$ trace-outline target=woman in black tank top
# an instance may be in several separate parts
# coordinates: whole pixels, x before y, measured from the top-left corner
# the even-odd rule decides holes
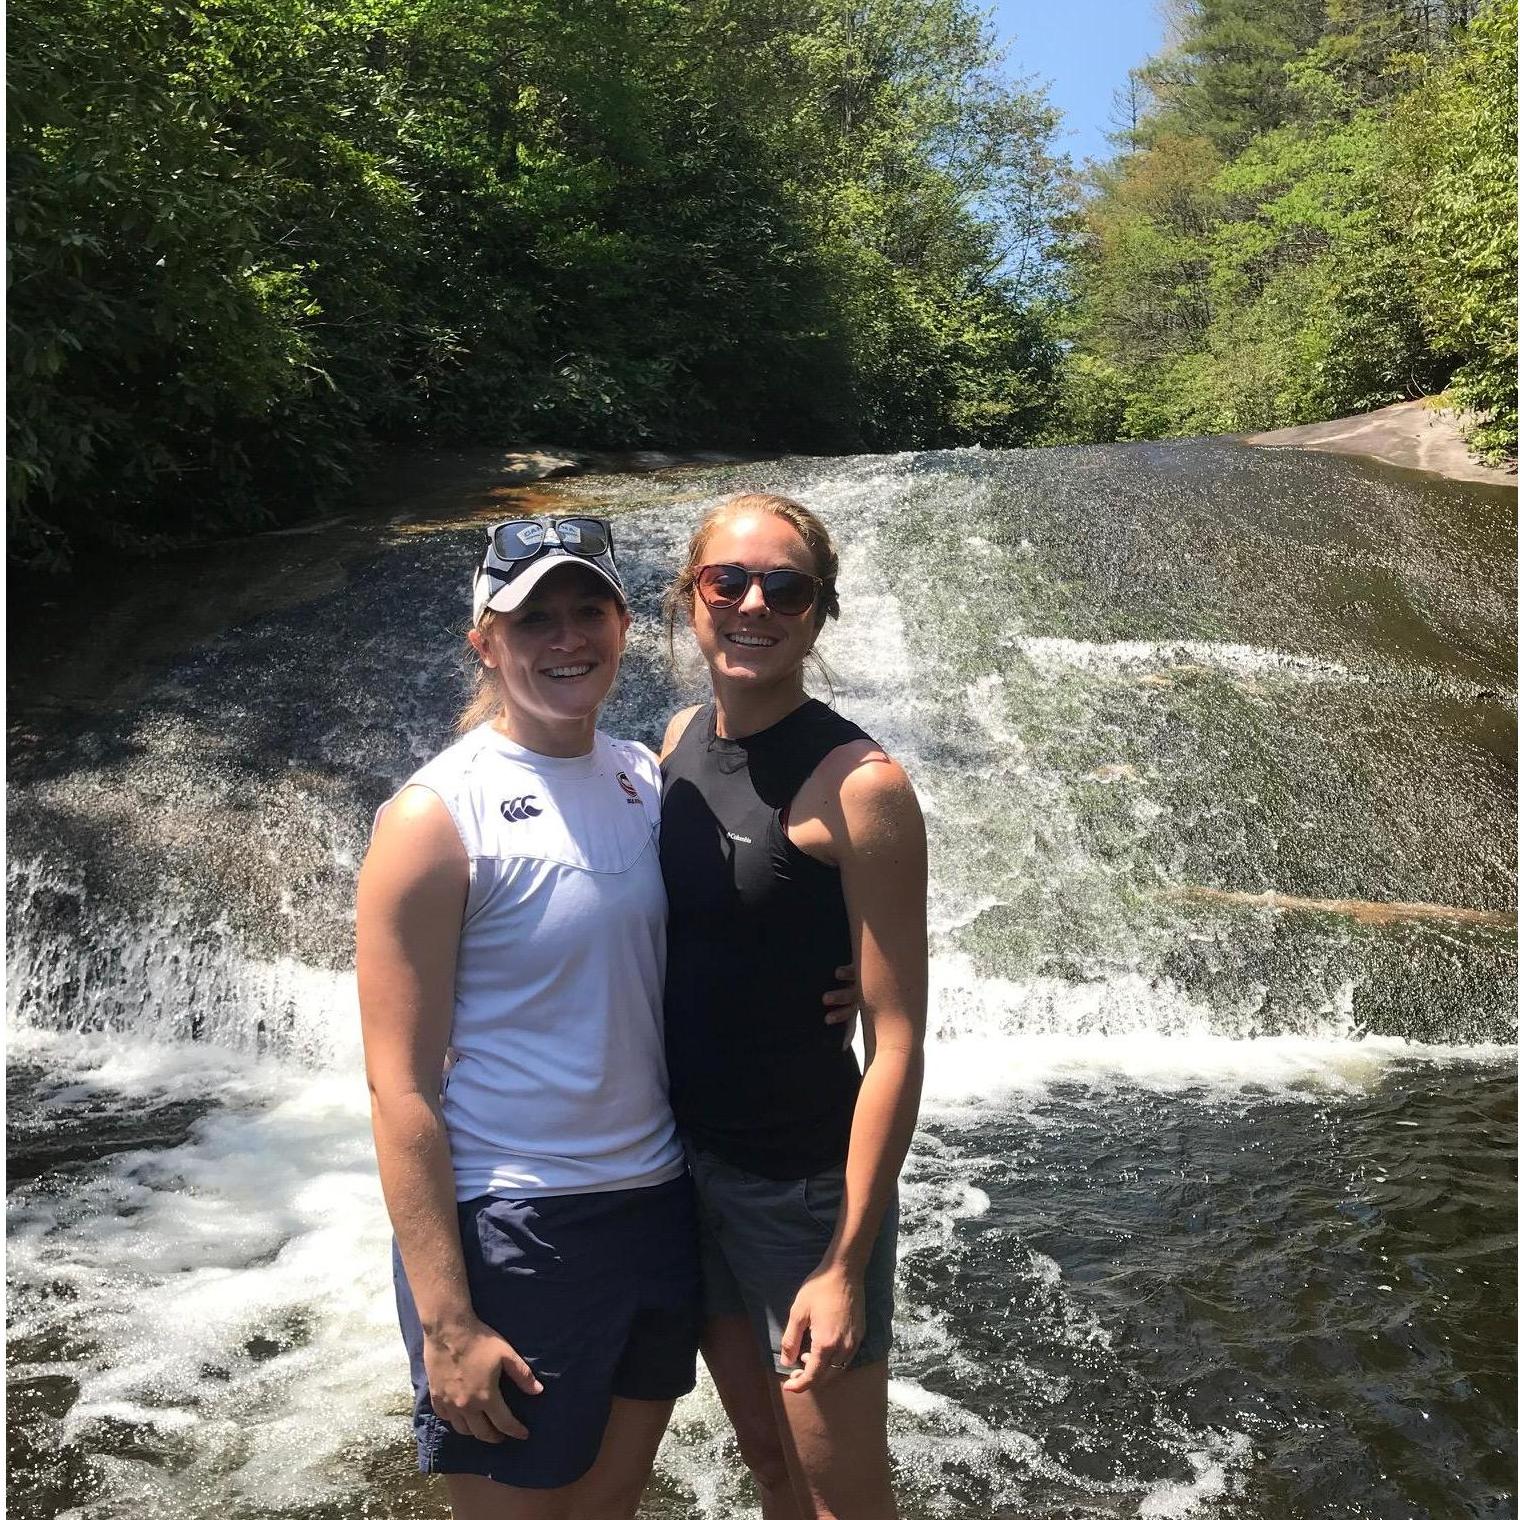
[[[922,818],[907,775],[864,732],[805,693],[801,668],[827,618],[837,616],[837,559],[826,529],[808,509],[782,496],[736,496],[703,519],[666,603],[671,622],[688,619],[712,678],[713,701],[674,718],[665,737],[661,856],[670,908],[665,1015],[672,1102],[699,1189],[708,1320],[702,1349],[758,1485],[766,1520],[814,1514],[865,1520],[894,1516],[885,1427],[898,1174],[914,1128],[921,1084],[926,993],[925,846]],[[866,1064],[815,1013],[841,964],[856,964]]]

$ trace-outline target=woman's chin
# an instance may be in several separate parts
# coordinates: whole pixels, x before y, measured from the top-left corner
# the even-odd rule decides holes
[[[597,717],[604,698],[605,694],[592,700],[567,702],[559,705],[558,712],[563,721],[571,723],[594,721]]]
[[[595,717],[610,691],[611,682],[597,682],[550,690],[541,694],[540,707],[546,719],[570,723],[581,722]]]
[[[725,650],[713,664],[714,674],[736,683],[763,685],[785,680],[794,673],[796,666],[779,662],[771,658],[750,658],[731,654]]]

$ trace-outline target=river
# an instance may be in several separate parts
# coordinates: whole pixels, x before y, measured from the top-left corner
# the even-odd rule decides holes
[[[905,1516],[1409,1519],[1513,1516],[1515,1369],[1515,495],[1326,455],[1199,443],[722,464],[554,481],[528,496],[475,480],[369,519],[186,553],[91,583],[92,605],[42,608],[14,638],[9,811],[10,1501],[18,1520],[335,1520],[441,1516],[441,1496],[411,1471],[406,1370],[389,1300],[388,1233],[370,1156],[351,972],[353,883],[374,806],[445,738],[464,689],[465,588],[483,523],[512,503],[611,513],[638,620],[605,727],[652,741],[695,681],[690,648],[668,666],[656,606],[686,533],[706,504],[744,485],[789,491],[820,510],[843,545],[842,621],[825,632],[817,689],[902,759],[919,788],[930,830],[932,975],[928,1094],[904,1180],[890,1432]],[[679,1406],[645,1508],[661,1520],[756,1514],[709,1384]]]

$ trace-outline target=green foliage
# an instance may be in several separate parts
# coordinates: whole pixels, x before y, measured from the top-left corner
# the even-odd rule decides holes
[[[132,549],[283,520],[343,492],[374,439],[424,435],[622,445],[655,441],[821,449],[1024,442],[1042,425],[1059,359],[1050,337],[1049,227],[1068,197],[1064,164],[1051,149],[1057,118],[1039,94],[1002,75],[984,18],[963,0],[875,0],[869,5],[782,0],[73,0],[18,0],[11,10],[11,550],[23,563],[58,567],[87,545]]]
[[[1516,447],[1516,341],[1515,296],[1517,277],[1515,166],[1517,118],[1516,12],[1512,4],[1495,4],[1486,9],[1469,28],[1461,46],[1398,104],[1396,120],[1411,208],[1414,251],[1410,269],[1423,324],[1436,351],[1457,361],[1449,396],[1479,418],[1471,440],[1491,458],[1514,454]]]
[[[1139,71],[1154,103],[1138,139],[1144,145],[1154,133],[1204,137],[1223,153],[1238,150],[1259,132],[1276,128],[1291,117],[1288,66],[1319,38],[1325,0],[1193,0],[1175,12],[1182,31],[1177,44]]]
[[[242,522],[260,521],[249,449],[286,424],[282,410],[313,382],[313,349],[302,328],[313,309],[298,263],[258,244],[271,191],[263,175],[234,152],[227,132],[201,101],[176,90],[162,60],[169,43],[192,23],[188,13],[127,0],[87,17],[50,3],[12,12],[10,343],[12,530],[39,560],[57,562],[79,524],[115,545],[150,541],[154,529],[131,506],[168,478],[185,482],[183,520],[195,526],[220,509]],[[75,83],[86,72],[94,82],[87,92]]]
[[[1145,71],[1150,102],[1116,161],[1097,173],[1074,240],[1063,424],[1071,437],[1151,437],[1254,430],[1324,419],[1451,387],[1455,399],[1481,417],[1472,441],[1491,454],[1515,449],[1515,13],[1513,0],[1487,0],[1469,26],[1469,3],[1332,0],[1325,6],[1264,6],[1253,0],[1201,0],[1186,12],[1175,48]]]

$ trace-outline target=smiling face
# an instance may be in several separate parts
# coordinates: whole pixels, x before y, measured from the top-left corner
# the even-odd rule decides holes
[[[790,616],[776,614],[765,605],[759,583],[752,581],[740,602],[732,608],[710,608],[695,591],[692,597],[691,620],[697,643],[715,679],[758,688],[795,679],[817,636],[817,624],[811,612]],[[818,573],[810,550],[796,529],[785,519],[768,512],[754,512],[716,524],[701,551],[702,564],[736,564],[753,573],[790,568],[812,576]]]
[[[495,615],[487,628],[473,630],[468,637],[484,665],[495,672],[505,695],[506,715],[500,725],[510,738],[537,752],[550,755],[585,753],[590,747],[597,714],[615,679],[631,619],[603,580],[583,568],[569,565],[546,576],[516,610]]]

